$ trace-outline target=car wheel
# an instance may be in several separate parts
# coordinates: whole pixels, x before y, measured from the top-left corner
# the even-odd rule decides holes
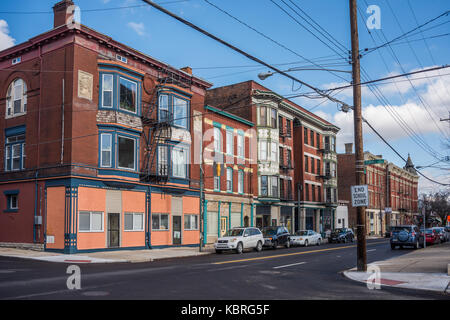
[[[273,249],[277,249],[278,245],[278,241],[276,239],[273,244]]]
[[[321,239],[320,237],[317,241],[317,245],[320,246],[321,244]]]
[[[419,240],[416,240],[416,242],[414,246],[414,249],[417,249],[415,250],[419,249],[420,245],[419,244]]]
[[[393,244],[391,244],[391,250],[394,250],[396,246]]]
[[[241,254],[243,251],[243,246],[241,242],[239,242],[236,248],[236,253]]]
[[[289,238],[286,242],[285,246],[286,248],[290,248],[290,242]]]
[[[261,252],[262,250],[262,245],[261,241],[258,241],[257,246],[256,245],[255,249],[257,252]]]
[[[307,247],[308,245],[308,240],[305,240],[304,246]]]
[[[216,254],[220,254],[224,251],[220,250],[217,249],[215,250]]]
[[[354,239],[352,235],[350,242],[351,241],[353,244],[354,240]]]
[[[343,242],[346,243],[347,243],[347,239],[348,238],[344,237]]]

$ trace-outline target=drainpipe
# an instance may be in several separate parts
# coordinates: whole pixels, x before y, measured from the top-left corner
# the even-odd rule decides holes
[[[33,243],[36,243],[36,224],[37,208],[38,190],[38,170],[36,170],[35,177],[35,199],[34,212],[33,231]]]
[[[219,199],[218,204],[218,237],[220,237],[221,222],[221,218],[220,220],[221,217],[220,212],[221,201]]]
[[[229,213],[228,226],[228,230],[231,229],[231,210],[232,202],[229,202]]]

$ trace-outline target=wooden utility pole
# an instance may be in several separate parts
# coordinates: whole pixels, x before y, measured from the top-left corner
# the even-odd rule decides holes
[[[355,163],[356,185],[365,185],[364,162],[363,142],[362,133],[362,122],[361,99],[361,89],[360,85],[353,85],[353,101],[355,152]],[[360,84],[360,62],[359,45],[357,19],[357,5],[356,0],[349,0],[350,6],[351,43],[352,47],[352,66],[353,84]],[[357,207],[357,271],[367,271],[366,242],[366,224],[365,207]]]

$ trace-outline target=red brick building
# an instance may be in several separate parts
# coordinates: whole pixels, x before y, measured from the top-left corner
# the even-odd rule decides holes
[[[365,161],[379,162],[366,165],[366,169],[365,182],[368,186],[369,194],[369,205],[366,209],[366,230],[367,234],[372,234],[383,235],[389,226],[403,224],[416,223],[415,217],[418,213],[418,176],[415,171],[410,157],[408,155],[408,161],[403,169],[383,159],[382,155],[374,155],[369,152],[365,152],[364,157]],[[338,154],[338,176],[340,195],[340,199],[351,201],[351,197],[350,186],[355,185],[355,155],[352,151],[352,143],[346,144],[346,154]],[[356,229],[356,208],[349,206],[349,226]]]
[[[252,177],[254,187],[256,227],[283,224],[292,232],[301,229],[312,229],[321,232],[331,228],[335,209],[337,205],[336,157],[335,151],[337,127],[252,80],[240,83],[207,90],[206,103],[222,108],[228,108],[229,112],[256,124],[257,168]]]
[[[54,6],[54,28],[27,41],[0,52],[0,140],[4,142],[1,148],[0,167],[0,242],[40,246],[47,250],[72,252],[112,249],[152,248],[173,245],[198,245],[200,232],[199,162],[195,162],[195,155],[191,135],[194,131],[194,111],[204,112],[204,95],[211,84],[192,75],[189,68],[177,69],[135,50],[83,25],[69,24],[72,1],[64,0]]]

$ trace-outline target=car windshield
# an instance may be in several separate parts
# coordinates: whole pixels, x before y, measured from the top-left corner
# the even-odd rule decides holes
[[[269,236],[272,235],[276,235],[277,231],[277,228],[264,228],[262,231],[262,232],[264,236],[269,235]]]
[[[393,232],[397,232],[404,231],[408,232],[410,231],[410,227],[409,227],[395,226],[397,227],[392,227],[391,231]]]
[[[308,233],[308,231],[304,231],[300,230],[299,232],[298,230],[295,234],[299,236],[306,236]]]
[[[226,232],[225,236],[242,236],[242,235],[244,231],[244,229],[231,229]]]

